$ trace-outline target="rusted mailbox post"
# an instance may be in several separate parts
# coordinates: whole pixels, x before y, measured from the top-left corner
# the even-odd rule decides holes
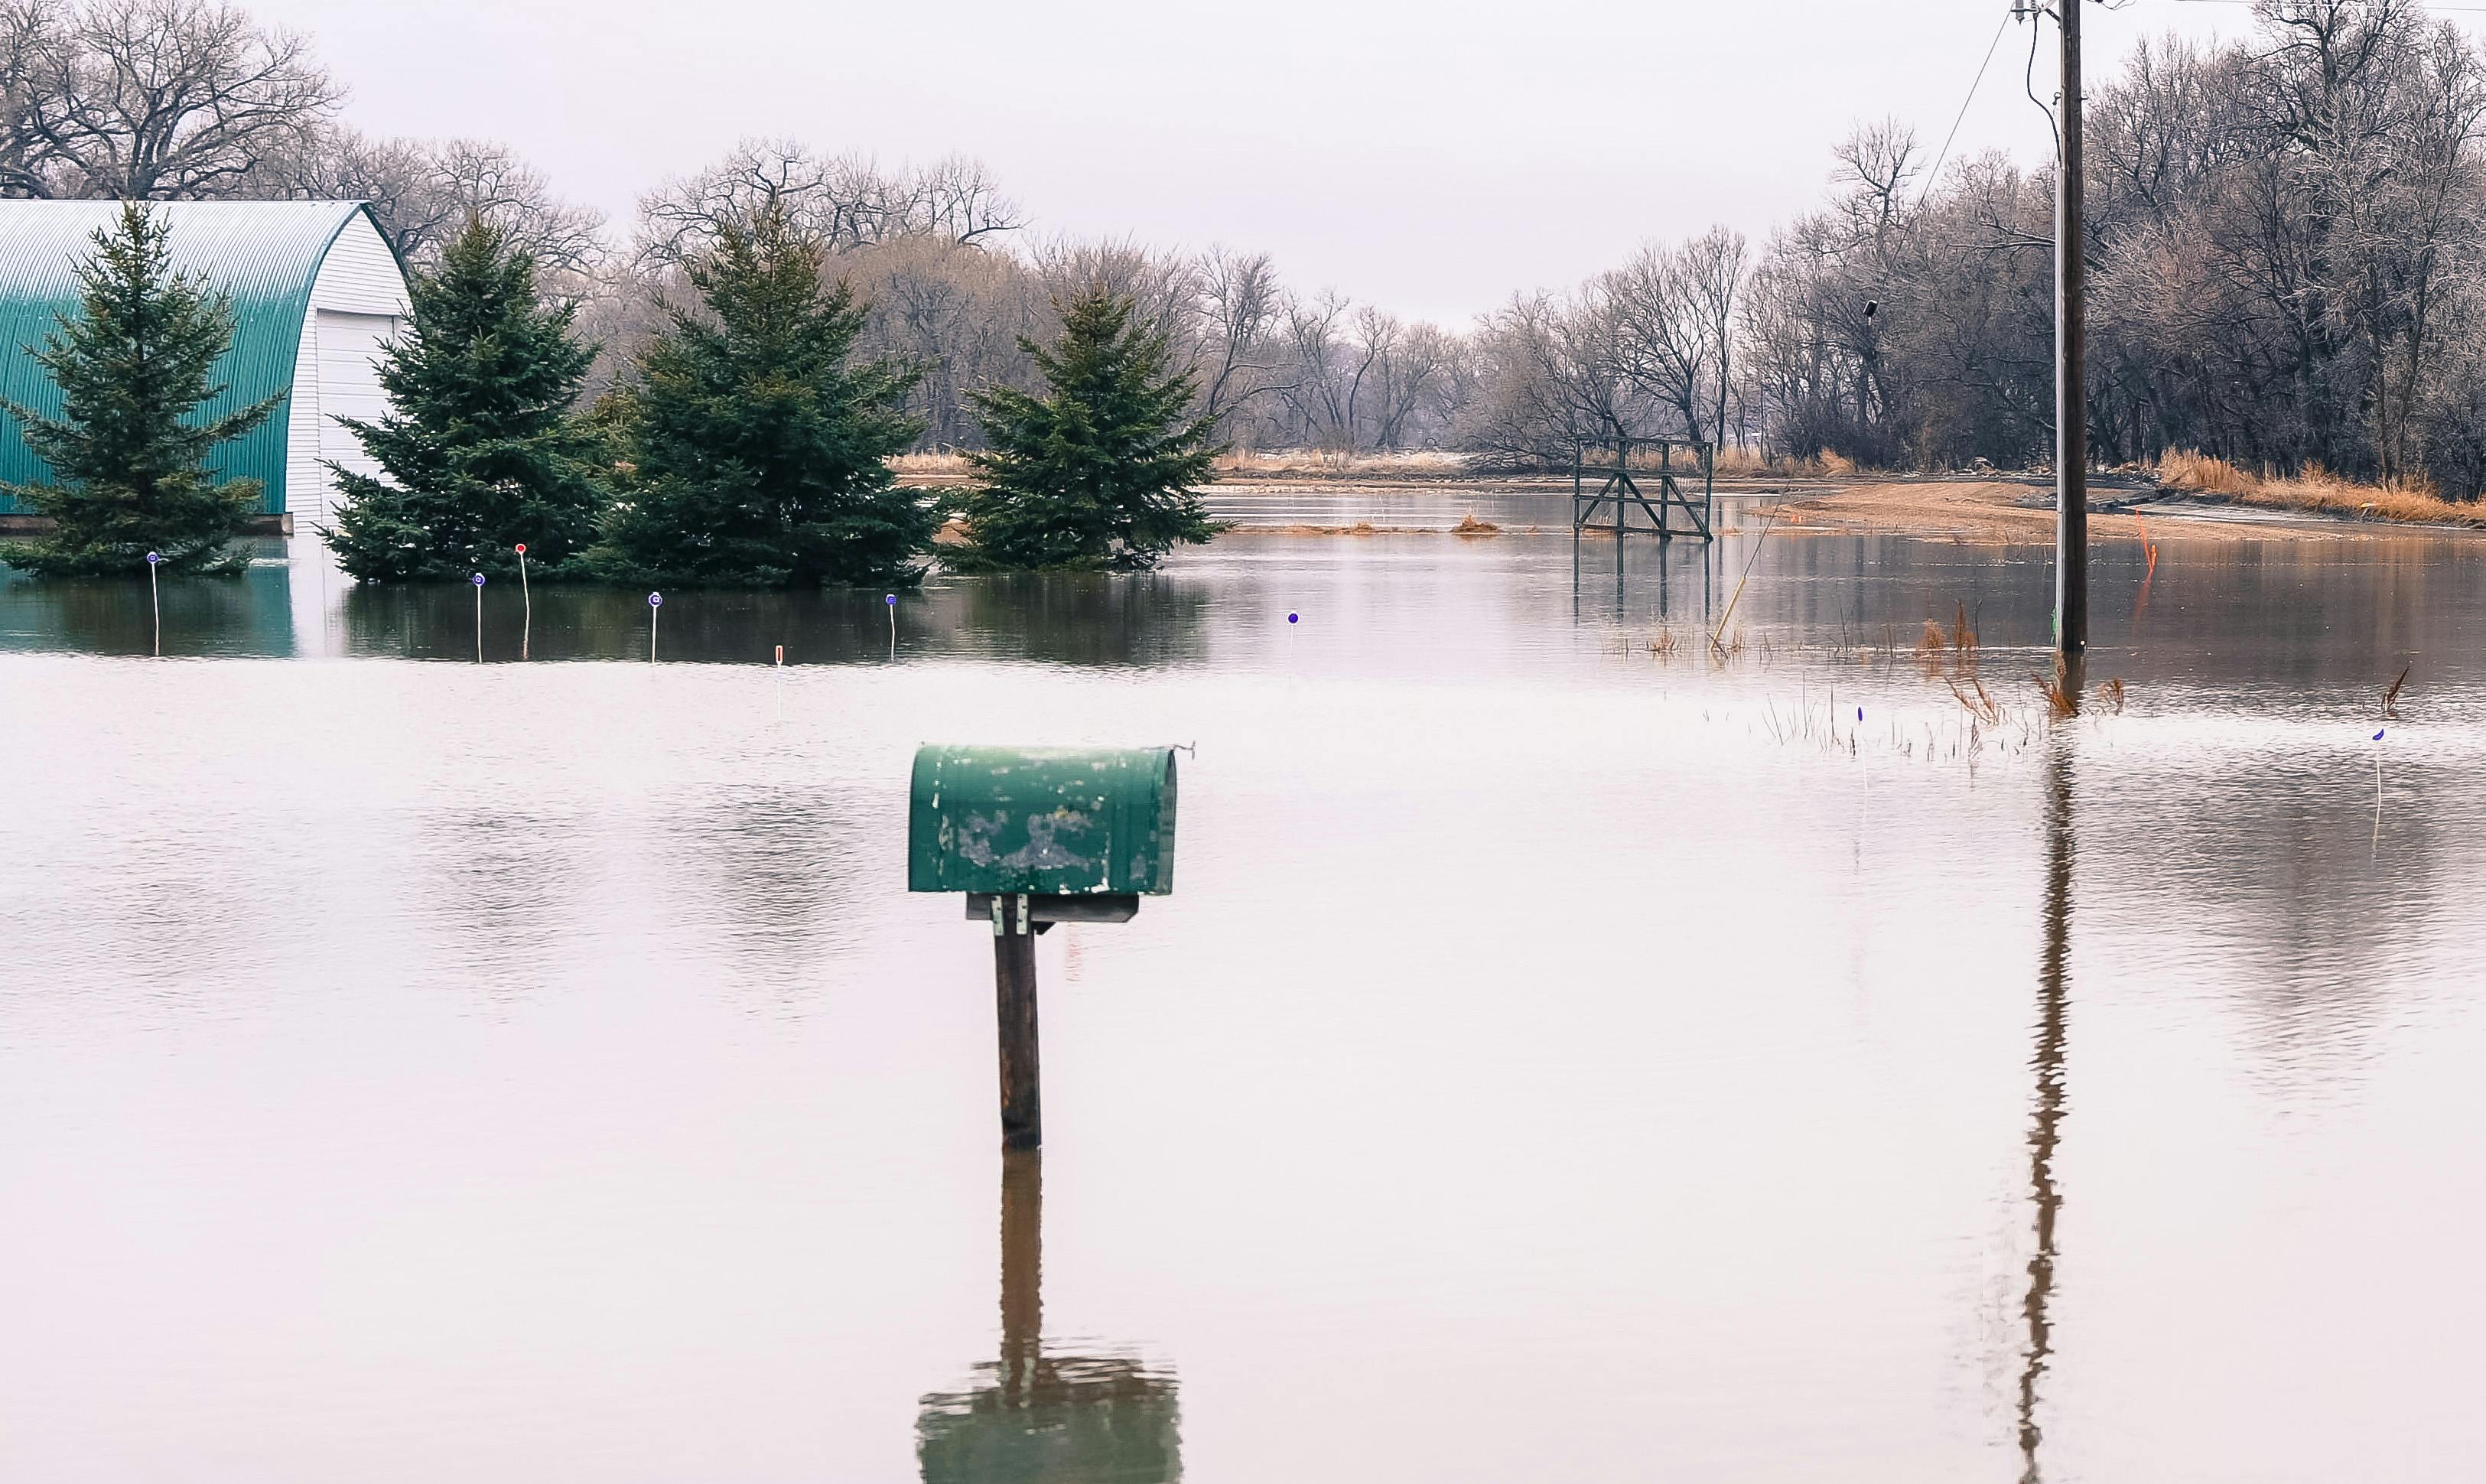
[[[1074,750],[936,746],[920,748],[913,768],[909,838],[909,890],[964,893],[970,921],[990,921],[995,942],[1001,1115],[1005,1147],[1033,1148],[1041,1140],[1035,937],[1058,921],[1126,921],[1136,914],[1142,894],[1166,894],[1172,890],[1176,791],[1174,749]]]

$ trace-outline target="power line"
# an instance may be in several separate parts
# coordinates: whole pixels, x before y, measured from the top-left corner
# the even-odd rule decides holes
[[[2016,6],[2005,14],[1992,41],[1933,165],[1920,190],[1919,205],[1922,204],[1939,179],[1941,169],[1988,69],[2004,30],[2013,18],[2026,18],[2032,22],[2028,96],[2046,116],[2055,140],[2058,161],[2061,153],[2059,127],[2054,112],[2033,92],[2033,67],[2038,37],[2033,23],[2043,9],[2031,4],[2025,9]],[[2417,8],[2424,11],[2486,14],[2486,5],[2422,5]],[[2216,4],[2251,7],[2259,0],[2167,0],[2167,3]],[[2133,0],[2122,0],[2109,8],[2121,10]]]
[[[1994,37],[1932,167],[1925,178],[1925,183],[1920,189],[1918,205],[1921,205],[1938,178],[1941,167],[1947,160],[1947,154],[1995,54],[2002,37],[2012,17],[2011,13],[2006,12]]]
[[[2031,43],[2025,85],[2029,98],[2047,118],[2054,142],[2054,151],[2059,167],[2063,156],[2061,126],[2054,110],[2036,96],[2033,86],[2033,69],[2039,39],[2039,30],[2036,18],[2041,12],[2032,10],[2026,15],[2030,25]],[[2078,4],[2080,0],[2072,0],[2072,4]]]
[[[2486,14],[2486,6],[2472,5],[2450,5],[2430,4],[2415,7],[2422,11]],[[2257,0],[2168,0],[2168,3],[2219,4],[2251,6]]]

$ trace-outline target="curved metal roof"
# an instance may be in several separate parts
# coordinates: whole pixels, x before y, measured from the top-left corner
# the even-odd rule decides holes
[[[227,389],[204,409],[210,417],[282,392],[290,395],[310,294],[326,254],[356,214],[371,210],[361,202],[149,202],[168,229],[167,247],[173,268],[200,275],[232,296],[235,319],[235,341],[214,371]],[[55,417],[62,409],[59,390],[33,353],[80,307],[74,267],[95,252],[94,233],[118,225],[120,202],[0,200],[0,398]],[[285,508],[289,404],[281,402],[256,429],[221,447],[208,462],[221,476],[258,478],[263,483],[262,510],[281,513]],[[0,481],[36,482],[51,478],[49,467],[26,447],[15,417],[0,410]],[[14,499],[0,491],[0,513],[17,508]]]

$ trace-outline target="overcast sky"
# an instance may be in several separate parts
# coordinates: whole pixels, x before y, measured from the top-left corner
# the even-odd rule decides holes
[[[699,168],[743,135],[792,135],[824,151],[864,151],[890,165],[962,151],[986,160],[1041,232],[1271,250],[1290,285],[1337,289],[1415,316],[1459,323],[1525,288],[1563,286],[1617,261],[1644,238],[1682,236],[1722,221],[1759,238],[1822,196],[1832,144],[1860,120],[1892,113],[1939,149],[2008,0],[1271,0],[1220,6],[1142,0],[890,0],[870,4],[755,0],[244,0],[256,15],[307,32],[352,95],[348,117],[369,133],[501,138],[518,147],[570,198],[600,206],[624,226],[639,193],[667,176]],[[2046,124],[2022,90],[2030,32],[2009,25],[1951,152],[2003,147],[2028,161],[2047,147]],[[2092,72],[2109,70],[2141,35],[2243,33],[2251,14],[2236,4],[2127,0],[2086,11]],[[2038,60],[2039,96],[2053,92],[2052,28]]]

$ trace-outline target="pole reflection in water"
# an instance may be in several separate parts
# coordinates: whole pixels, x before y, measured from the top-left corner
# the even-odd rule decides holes
[[[2028,1267],[2029,1281],[2024,1306],[2028,1336],[2018,1387],[2018,1439],[2023,1460],[2022,1484],[2034,1484],[2040,1477],[2038,1451],[2041,1434],[2036,1418],[2038,1388],[2053,1354],[2049,1308],[2055,1287],[2060,1194],[2053,1172],[2065,1109],[2064,1076],[2072,881],[2075,846],[2072,738],[2059,727],[2049,740],[2046,765],[2046,860],[2036,1041],[2032,1059],[2036,1080],[2028,1147],[2035,1243]]]
[[[965,1392],[926,1394],[920,1403],[918,1456],[924,1484],[1170,1484],[1181,1475],[1176,1386],[1173,1375],[1150,1370],[1134,1357],[1046,1355],[1042,1341],[1041,1259],[1042,1151],[1007,1149],[1003,1154],[1002,1197],[1001,1357],[976,1367],[978,1384]]]

